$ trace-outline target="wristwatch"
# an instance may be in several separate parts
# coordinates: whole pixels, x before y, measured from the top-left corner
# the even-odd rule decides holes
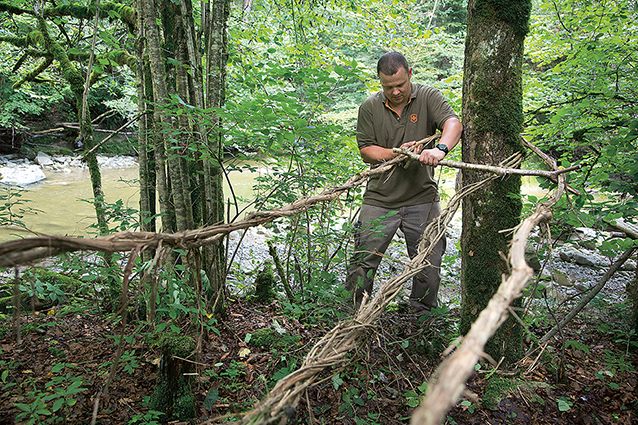
[[[447,155],[449,153],[449,149],[446,144],[441,143],[437,145],[436,144],[436,148],[442,151]]]

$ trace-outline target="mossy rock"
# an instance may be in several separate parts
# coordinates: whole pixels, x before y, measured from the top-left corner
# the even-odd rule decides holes
[[[272,265],[271,263],[265,263],[263,267],[259,272],[256,278],[255,285],[255,296],[258,301],[265,304],[269,303],[277,298],[277,295],[273,288],[275,283],[274,275]]]
[[[485,393],[482,400],[482,404],[486,408],[494,410],[497,409],[500,402],[510,396],[520,391],[527,392],[530,398],[536,398],[535,389],[541,387],[547,391],[551,391],[551,386],[547,383],[535,381],[527,381],[516,378],[505,378],[496,375],[489,379],[485,389]]]
[[[61,286],[67,291],[72,291],[74,292],[80,289],[84,284],[81,280],[43,268],[32,268],[23,274],[24,277],[30,276],[27,278],[29,282],[36,277],[42,282],[54,284]]]
[[[257,331],[251,336],[249,344],[255,347],[262,348],[284,348],[293,346],[299,343],[302,339],[298,336],[285,333],[281,334],[272,328],[265,328]]]
[[[39,268],[33,268],[23,273],[20,277],[21,283],[29,292],[33,286],[36,286],[36,294],[42,295],[34,298],[32,306],[31,298],[26,291],[21,293],[21,308],[27,310],[33,307],[38,311],[44,310],[58,304],[66,299],[65,293],[76,293],[85,285],[79,280],[47,269]],[[13,282],[11,279],[3,288],[0,294],[0,312],[6,313],[12,305]],[[41,285],[46,285],[48,288],[42,288]]]

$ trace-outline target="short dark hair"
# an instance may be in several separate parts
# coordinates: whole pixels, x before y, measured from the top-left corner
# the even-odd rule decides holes
[[[377,67],[377,74],[382,73],[389,76],[396,74],[402,66],[409,73],[409,66],[407,61],[403,54],[396,52],[389,52],[383,55],[382,55],[378,62]]]

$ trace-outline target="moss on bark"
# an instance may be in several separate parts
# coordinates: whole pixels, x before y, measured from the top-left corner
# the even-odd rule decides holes
[[[160,343],[162,355],[156,388],[151,398],[150,409],[162,412],[166,415],[165,420],[170,421],[192,421],[196,418],[195,400],[192,377],[187,374],[191,372],[193,363],[181,360],[187,358],[195,349],[195,341],[191,337],[170,333],[161,338]]]
[[[255,283],[255,295],[258,301],[262,303],[268,303],[275,299],[276,299],[277,295],[273,288],[274,286],[274,276],[272,267],[272,263],[265,263],[262,269],[258,274]]]
[[[514,154],[524,152],[520,137],[523,120],[522,97],[522,65],[523,43],[527,28],[531,6],[531,1],[470,0],[468,7],[468,32],[466,42],[466,57],[464,74],[463,121],[465,128],[465,141],[463,147],[463,160],[471,163],[495,165]],[[519,224],[522,205],[520,195],[521,177],[511,176],[506,179],[493,181],[483,190],[463,200],[463,230],[461,241],[463,270],[462,283],[463,300],[460,329],[464,335],[478,315],[483,310],[502,281],[502,275],[509,273],[507,261],[503,258],[508,254],[512,228]],[[522,349],[522,330],[517,322],[510,318],[487,343],[485,351],[498,361],[503,357],[508,364],[517,360]],[[464,171],[463,182],[466,186],[486,177],[479,172]]]

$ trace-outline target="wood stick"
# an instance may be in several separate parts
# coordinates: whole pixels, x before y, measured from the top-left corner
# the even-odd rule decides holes
[[[478,164],[473,164],[448,160],[441,160],[438,164],[453,168],[488,172],[503,176],[508,175],[516,175],[541,176],[555,180],[558,175],[580,169],[583,165],[577,165],[567,168],[553,171],[537,170],[530,170],[511,168],[504,168],[495,166]],[[408,156],[410,159],[419,160],[419,155],[405,148],[393,148],[393,151]]]

